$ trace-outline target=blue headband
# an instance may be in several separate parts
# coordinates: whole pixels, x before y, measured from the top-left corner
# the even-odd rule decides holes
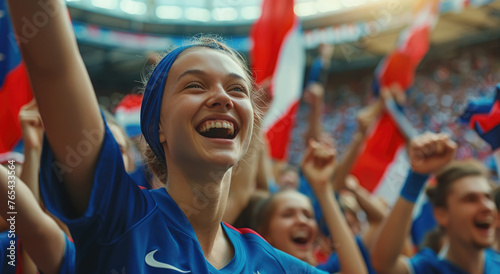
[[[147,142],[156,156],[164,161],[165,161],[164,151],[159,139],[159,123],[163,94],[167,78],[172,65],[178,56],[186,49],[196,45],[187,45],[175,49],[165,56],[157,65],[147,83],[144,93],[144,95],[141,107],[141,130]]]

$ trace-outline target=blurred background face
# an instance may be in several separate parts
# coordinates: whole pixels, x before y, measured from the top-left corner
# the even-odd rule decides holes
[[[135,168],[135,164],[133,160],[133,158],[131,154],[129,145],[128,145],[126,137],[123,131],[116,125],[110,123],[108,126],[120,148],[122,154],[124,165],[126,171],[129,172],[133,171]]]
[[[497,218],[497,210],[490,193],[491,188],[486,178],[479,176],[467,176],[456,181],[450,188],[450,193],[447,198],[447,209],[443,209],[444,218],[439,222],[445,229],[451,241],[457,241],[475,248],[485,248],[489,247],[494,243]]]
[[[290,190],[278,193],[273,202],[274,209],[271,215],[269,224],[263,235],[270,244],[279,249],[293,256],[305,261],[309,261],[312,256],[313,246],[318,233],[318,229],[317,224],[314,218],[314,212],[311,204],[308,198],[296,191]]]
[[[298,187],[299,181],[299,177],[297,172],[293,170],[289,169],[287,169],[282,172],[279,177],[277,183],[280,189],[297,189]]]
[[[361,224],[359,220],[357,214],[358,209],[359,211],[359,206],[355,198],[352,193],[348,192],[341,192],[340,195],[340,204],[347,222],[349,227],[354,235],[358,235],[361,231]]]
[[[349,210],[345,210],[347,211],[344,211],[344,215],[348,224],[348,225],[351,230],[353,234],[353,235],[357,235],[361,232],[361,228],[360,223],[355,213]]]

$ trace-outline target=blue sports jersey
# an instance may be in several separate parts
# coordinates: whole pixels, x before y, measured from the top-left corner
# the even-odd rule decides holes
[[[0,232],[0,261],[1,265],[0,269],[0,273],[5,274],[15,273],[19,263],[19,255],[18,257],[20,251],[17,244],[17,237],[13,237],[9,238],[9,235],[15,235],[8,232],[9,231]],[[14,257],[7,257],[10,253],[11,248],[14,253]],[[15,241],[14,247],[12,249],[11,240]]]
[[[326,263],[318,265],[317,268],[323,270],[324,270],[330,273],[334,273],[341,272],[341,268],[337,253],[336,252],[331,254]],[[369,274],[374,274],[376,273],[371,264],[371,261],[369,252],[359,236],[356,236],[355,239],[358,247],[364,260]]]
[[[148,189],[151,189],[151,184],[152,178],[151,174],[147,171],[147,168],[145,164],[140,164],[133,172],[129,173],[130,176],[134,182],[138,185],[144,187]]]
[[[60,274],[74,274],[76,269],[75,266],[76,250],[73,242],[71,242],[64,232],[60,231],[64,234],[65,242],[65,250],[64,255],[59,271]]]
[[[71,231],[77,251],[76,258],[77,273],[238,273],[316,273],[320,271],[297,259],[273,248],[257,234],[248,230],[237,230],[224,224],[220,224],[234,247],[234,257],[227,266],[220,270],[215,269],[206,261],[195,233],[185,214],[168,194],[165,188],[150,191],[139,188],[125,171],[120,150],[108,128],[105,125],[105,135],[95,171],[93,186],[87,210],[82,216],[75,219],[58,173],[60,168],[67,171],[54,161],[53,155],[45,139],[40,179],[41,192],[47,208],[67,224]]]
[[[13,239],[8,237],[8,232],[6,231],[0,233],[0,256],[1,254],[0,261],[1,265],[0,269],[0,273],[5,274],[14,273],[18,270],[19,266],[22,262],[19,258],[20,251],[17,244],[15,250],[16,255],[15,260],[15,265],[9,264],[10,261],[13,261],[8,257],[7,257],[9,250],[6,248],[10,248],[10,241]],[[64,234],[65,240],[65,250],[63,259],[58,273],[63,274],[70,274],[75,273],[75,249],[74,245],[62,231],[60,232]]]
[[[432,250],[428,248],[425,248],[409,260],[411,270],[411,273],[420,274],[418,273],[427,274],[431,273],[442,274],[466,274],[467,272],[450,262],[443,258],[438,257],[438,255]],[[493,274],[500,273],[500,255],[494,251],[489,249],[485,251],[485,259],[484,274]]]

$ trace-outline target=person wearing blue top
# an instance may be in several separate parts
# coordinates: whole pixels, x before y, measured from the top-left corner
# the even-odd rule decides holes
[[[77,273],[236,273],[314,273],[320,271],[299,260],[275,250],[257,235],[243,231],[235,231],[221,222],[227,203],[233,166],[244,157],[251,140],[255,121],[260,119],[256,106],[257,90],[250,74],[239,55],[214,39],[204,39],[173,50],[157,64],[146,84],[141,111],[141,130],[151,150],[149,162],[156,177],[166,184],[165,188],[151,191],[141,190],[124,170],[121,152],[100,113],[95,94],[80,56],[63,1],[16,0],[9,3],[14,29],[21,41],[20,47],[44,124],[46,136],[40,178],[42,196],[48,209],[68,224],[75,242]],[[50,13],[44,26],[37,29],[36,35],[25,36],[25,19],[42,14]]]
[[[317,266],[317,262],[313,251],[318,234],[318,226],[314,217],[314,210],[310,200],[304,195],[293,189],[284,189],[256,203],[251,216],[253,225],[257,230],[271,245],[308,263]],[[316,142],[311,140],[306,151],[301,167],[312,188],[323,210],[326,223],[331,231],[332,240],[337,248],[338,259],[330,264],[318,267],[331,273],[341,271],[347,273],[368,273],[360,251],[335,199],[333,192],[333,186],[330,181],[333,172],[335,168],[336,152],[332,144]]]
[[[9,225],[9,231],[0,234],[0,242],[2,242],[2,260],[1,273],[15,273],[20,266],[21,261],[20,259],[21,251],[18,242],[21,238],[23,248],[33,261],[38,269],[43,273],[53,273],[70,274],[75,272],[75,246],[61,230],[55,221],[47,214],[42,210],[33,194],[27,186],[19,179],[8,172],[12,170],[0,165],[0,201],[2,205],[0,214]],[[11,247],[13,241],[15,247]],[[10,258],[9,255],[15,255]],[[3,245],[7,242],[7,246]],[[8,203],[10,201],[15,203]],[[9,212],[16,212],[15,214]]]
[[[0,201],[1,217],[0,226],[6,232],[0,233],[0,242],[3,247],[0,253],[1,273],[36,273],[40,271],[44,273],[75,273],[75,249],[74,245],[67,236],[67,228],[43,210],[39,195],[39,182],[38,177],[43,139],[43,126],[35,99],[21,108],[18,116],[21,128],[23,144],[23,153],[25,157],[22,170],[17,169],[12,160],[0,167],[0,190],[1,194]],[[5,230],[3,224],[7,224]]]
[[[498,255],[489,250],[495,240],[495,230],[497,219],[497,210],[492,199],[491,190],[484,167],[480,163],[473,161],[452,162],[457,146],[446,134],[427,133],[412,140],[409,145],[408,152],[411,169],[398,199],[387,220],[383,225],[371,254],[373,266],[378,273],[498,273],[500,269],[500,262]],[[436,186],[427,190],[427,194],[434,208],[434,216],[439,226],[446,234],[448,247],[440,251],[441,257],[429,249],[424,249],[411,258],[406,258],[400,254],[404,240],[409,231],[413,207],[428,177],[431,173],[436,173]]]
[[[349,174],[362,147],[370,128],[381,114],[383,99],[379,99],[363,109],[357,114],[358,128],[356,132],[353,136],[352,141],[339,162],[336,166],[332,178],[333,189],[336,197],[340,202],[340,192],[346,190],[352,193],[360,207],[366,214],[369,226],[361,232],[355,211],[339,202],[343,211],[346,220],[353,234],[356,235],[356,241],[361,252],[369,274],[375,272],[371,265],[369,251],[373,244],[373,239],[377,232],[380,225],[384,220],[386,216],[384,207],[365,189],[360,185],[356,177]],[[298,191],[309,197],[313,206],[317,223],[321,232],[325,235],[330,235],[327,227],[320,204],[309,183],[301,171]],[[333,253],[330,257],[327,262],[319,267],[323,269],[335,272],[338,266],[338,253]],[[325,134],[309,134],[312,135],[320,135],[319,139],[326,143],[334,143],[333,139]],[[311,125],[317,118],[317,117],[309,119]],[[318,128],[321,126],[317,125],[310,128]]]
[[[473,273],[464,270],[460,267],[449,260],[437,254],[430,248],[425,248],[418,253],[410,259],[412,273],[434,273],[438,274],[445,273],[451,273],[462,274]],[[500,255],[492,249],[486,249],[484,253],[484,266],[482,266],[482,270],[477,273],[498,273],[500,269]]]
[[[49,201],[59,201],[47,203],[47,207],[60,212],[62,220],[68,224],[80,253],[85,255],[77,256],[78,273],[96,272],[105,273],[126,269],[128,273],[160,273],[169,269],[174,273],[220,273],[205,258],[195,232],[189,220],[190,216],[196,215],[203,202],[199,201],[200,205],[177,204],[168,192],[163,188],[150,191],[137,187],[132,179],[124,171],[119,148],[112,137],[111,132],[107,129],[102,151],[95,171],[94,186],[87,212],[81,217],[74,219],[65,217],[64,210],[68,205],[63,202],[64,193],[58,185],[42,183],[42,195]],[[233,259],[221,269],[221,273],[286,272],[295,270],[308,271],[306,265],[298,262],[293,258],[273,248],[258,235],[251,230],[237,230],[222,222],[221,227],[234,249]],[[53,171],[52,174],[42,174],[41,182],[50,182],[57,181]],[[48,152],[43,155],[43,163],[53,163],[52,153]],[[98,226],[94,225],[101,220],[107,220]],[[185,206],[185,211],[181,210]]]
[[[335,253],[331,254],[326,262],[318,265],[317,268],[320,269],[333,273],[339,272],[341,271],[340,266],[338,254],[337,252],[333,252]],[[368,249],[365,246],[362,240],[359,236],[356,236],[355,239],[357,245],[360,251],[364,261],[365,262],[368,273],[373,274],[377,273],[373,270],[373,269],[371,265],[370,257]]]
[[[17,238],[12,238],[12,233],[9,233],[7,227],[7,230],[3,230],[0,233],[0,273],[13,274],[15,273],[17,268],[20,264],[19,263],[19,251],[9,257],[10,250],[15,250],[13,251],[19,250],[19,246],[17,243]],[[3,228],[5,223],[8,228],[8,223],[7,223],[2,219],[0,219],[1,227]],[[15,240],[14,241],[12,246],[11,240]]]

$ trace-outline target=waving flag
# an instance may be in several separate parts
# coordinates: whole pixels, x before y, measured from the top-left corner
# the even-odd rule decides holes
[[[459,121],[465,123],[469,124],[471,120],[472,117],[477,114],[486,114],[490,112],[493,106],[493,101],[482,98],[479,98],[469,101],[467,106],[463,114],[459,117]],[[471,128],[473,129],[473,127],[471,124]]]
[[[303,77],[305,66],[305,52],[301,37],[300,23],[293,10],[294,0],[264,0],[262,4],[262,12],[260,17],[252,27],[250,34],[253,45],[250,54],[251,67],[257,83],[261,84],[264,80],[271,79],[271,90],[273,101],[263,122],[263,126],[269,144],[272,158],[282,160],[287,159],[287,150],[301,95],[303,83]]]
[[[415,208],[412,214],[413,219],[411,229],[411,234],[412,242],[417,246],[421,246],[424,239],[428,232],[437,227],[437,223],[434,217],[433,211],[433,207],[426,195],[420,195],[417,201],[416,200]]]
[[[397,83],[404,91],[412,85],[416,68],[428,50],[430,33],[438,18],[439,0],[421,0],[416,2],[413,11],[413,23],[401,33],[397,49],[382,60],[375,72],[374,92],[378,95],[380,87],[389,87]],[[388,101],[388,111],[380,118],[366,144],[364,152],[360,156],[353,169],[352,173],[357,176],[363,186],[370,191],[377,192],[388,173],[388,167],[392,166],[397,159],[398,152],[402,149],[405,143],[405,137],[413,137],[415,132],[409,125],[402,112],[402,108],[398,106],[392,101]],[[389,193],[385,196],[392,196],[397,197],[399,193],[399,188],[393,193]]]
[[[21,138],[21,130],[18,118],[18,114],[21,107],[33,98],[26,70],[22,61],[20,54],[10,22],[10,19],[5,0],[0,0],[0,13],[4,15],[0,20],[0,49],[0,129],[2,133],[0,136],[0,158],[4,157],[14,148]]]
[[[357,161],[352,172],[360,181],[365,188],[385,198],[391,205],[396,201],[409,170],[409,165],[404,144],[406,139],[414,137],[416,133],[404,116],[403,109],[392,100],[387,100],[386,105],[387,112],[382,115],[368,139],[363,152]],[[430,34],[437,21],[439,12],[439,0],[420,0],[415,2],[413,13],[413,23],[401,33],[397,49],[383,59],[375,71],[374,92],[378,95],[380,87],[390,87],[395,84],[399,85],[403,90],[407,90],[413,83],[415,70],[429,49],[430,39]],[[430,203],[421,196],[416,204],[412,227],[412,237],[415,244],[419,244],[426,232],[436,224],[429,209]]]
[[[116,108],[115,113],[115,117],[119,125],[123,127],[130,138],[135,137],[141,135],[140,122],[140,110],[142,102],[143,94],[129,94],[124,97],[120,102]]]
[[[479,136],[487,142],[491,147],[493,151],[500,147],[500,84],[498,84],[496,88],[496,95],[494,101],[489,103],[484,101],[479,102],[475,101],[470,102],[464,113],[460,118],[463,122],[469,120],[469,126],[477,132]]]

